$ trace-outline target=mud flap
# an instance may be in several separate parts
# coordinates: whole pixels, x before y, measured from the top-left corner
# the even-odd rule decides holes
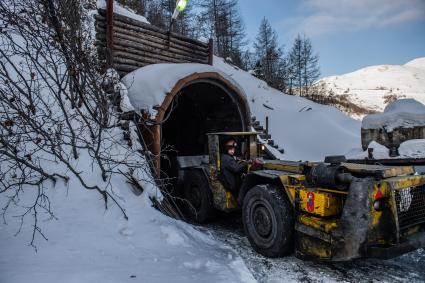
[[[349,189],[349,193],[345,203],[339,227],[333,231],[332,256],[332,260],[337,261],[344,261],[353,259],[363,257],[365,253],[365,244],[367,241],[368,233],[371,223],[371,215],[370,211],[371,205],[370,195],[373,190],[374,183],[372,179],[354,179],[351,183]]]

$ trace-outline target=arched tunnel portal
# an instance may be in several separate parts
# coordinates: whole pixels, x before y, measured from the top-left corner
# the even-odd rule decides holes
[[[176,179],[178,171],[177,156],[208,155],[208,141],[207,134],[214,132],[245,131],[250,130],[250,112],[248,103],[245,96],[238,87],[217,73],[196,73],[178,81],[172,90],[165,98],[162,104],[158,109],[155,126],[151,129],[152,136],[151,151],[156,157],[155,164],[157,172],[157,177]]]

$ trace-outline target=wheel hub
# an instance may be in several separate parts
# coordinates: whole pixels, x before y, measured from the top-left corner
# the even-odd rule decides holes
[[[259,235],[263,237],[267,237],[271,233],[272,229],[272,224],[271,217],[270,213],[266,207],[262,206],[257,206],[254,211],[253,216],[253,221],[255,229]]]

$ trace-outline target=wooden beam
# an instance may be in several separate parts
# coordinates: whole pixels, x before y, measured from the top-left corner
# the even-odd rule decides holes
[[[214,51],[214,42],[212,38],[209,41],[209,53],[208,64],[212,66],[213,65]]]
[[[169,31],[160,28],[153,25],[142,22],[119,14],[114,14],[114,20],[119,21],[143,28],[152,31],[166,36],[167,38],[167,32]],[[194,39],[175,33],[171,32],[171,36],[173,39],[182,41],[193,44],[199,46],[203,46],[207,49],[208,48],[208,44],[204,42]],[[105,18],[106,12],[106,11],[102,9],[98,9],[99,15],[96,17],[101,17]]]
[[[112,66],[113,62],[113,50],[114,46],[113,35],[113,25],[114,9],[113,11],[114,0],[107,0],[106,20],[107,26],[106,34],[107,56],[106,55],[107,64],[108,68]]]

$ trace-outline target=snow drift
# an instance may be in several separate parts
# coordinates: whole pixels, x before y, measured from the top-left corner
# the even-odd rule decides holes
[[[389,132],[393,131],[393,129],[401,127],[406,128],[418,127],[425,126],[425,105],[413,99],[402,99],[394,102],[390,104],[385,108],[384,113],[380,114],[375,114],[369,115],[364,118],[362,122],[362,129],[384,129]]]

